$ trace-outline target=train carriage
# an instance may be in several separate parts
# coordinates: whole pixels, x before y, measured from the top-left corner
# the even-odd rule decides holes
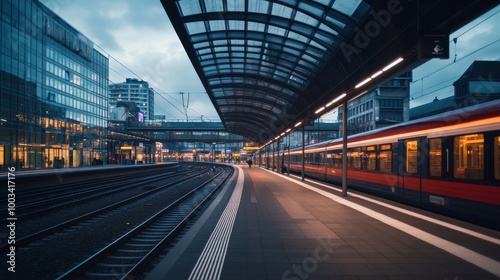
[[[348,151],[347,155],[348,169],[347,178],[349,187],[389,198],[500,230],[500,100],[455,110],[445,113],[355,135],[348,137]],[[327,181],[336,184],[341,184],[342,167],[342,139],[331,140],[305,147],[305,176]],[[289,151],[281,152],[280,157],[284,157],[285,166],[290,159],[290,172],[300,173],[302,169],[301,155],[303,149],[297,148]]]

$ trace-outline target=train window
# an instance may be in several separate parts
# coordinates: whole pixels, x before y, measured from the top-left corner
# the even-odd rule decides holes
[[[407,140],[406,143],[406,172],[412,174],[417,174],[418,172],[418,141],[416,140]]]
[[[367,147],[366,148],[366,152],[365,156],[366,160],[366,167],[365,167],[367,171],[376,171],[376,158],[377,160],[376,151],[376,146],[369,146]]]
[[[430,176],[441,176],[442,174],[442,139],[440,138],[436,138],[434,139],[430,139],[429,142],[429,149],[430,147],[429,156],[429,172]]]
[[[454,178],[460,178],[483,180],[484,176],[484,138],[483,134],[472,134],[468,135],[458,136],[454,138]]]
[[[333,163],[333,167],[336,168],[342,168],[342,153],[340,152],[333,152],[332,158]]]
[[[349,152],[350,158],[351,168],[356,169],[361,169],[362,167],[362,155],[361,148],[353,148],[352,150],[351,148],[350,154]]]
[[[500,136],[494,138],[494,178],[498,180],[500,180]]]
[[[390,144],[386,144],[388,145],[380,145],[379,149],[379,151],[380,149],[378,161],[379,159],[379,168],[381,172],[391,173],[392,171],[392,148]]]

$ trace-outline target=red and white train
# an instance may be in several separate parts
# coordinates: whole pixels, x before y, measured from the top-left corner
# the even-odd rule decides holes
[[[348,137],[348,148],[347,157],[348,165],[347,178],[348,188],[364,191],[495,229],[500,230],[500,100],[497,100],[455,110],[445,113],[355,135]],[[342,138],[307,146],[305,150],[305,175],[314,178],[340,185],[342,170]],[[300,173],[302,169],[301,155],[303,149],[298,148],[280,152],[279,161],[289,168],[291,172]],[[262,153],[260,157],[261,164],[269,163],[273,155]],[[279,157],[276,153],[274,160]]]

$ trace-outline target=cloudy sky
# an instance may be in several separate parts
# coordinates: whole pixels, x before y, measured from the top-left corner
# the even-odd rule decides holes
[[[155,98],[155,115],[163,114],[169,119],[186,119],[185,109],[190,120],[202,118],[220,120],[180,42],[159,0],[39,0],[94,42],[102,52],[110,57],[110,80],[115,83],[124,82],[125,78],[136,77],[148,81],[158,94]],[[413,99],[409,105],[412,107],[431,101],[436,97],[440,99],[453,95],[453,84],[474,60],[500,60],[500,33],[497,28],[500,24],[500,5],[495,9],[449,36],[451,40],[457,37],[457,43],[450,42],[450,60],[433,60],[413,70],[413,81],[410,90]],[[334,117],[331,113],[323,118]],[[189,105],[186,101],[189,93]]]
[[[220,120],[179,40],[159,0],[61,0],[40,0],[44,4],[81,32],[96,44],[98,50],[109,56],[110,68],[110,80],[114,83],[124,82],[126,78],[139,78],[145,80],[154,88],[157,93],[155,97],[155,115],[166,115],[167,119],[186,119],[184,107],[187,107],[187,113],[190,119],[200,119],[202,115],[204,120],[213,119]],[[182,96],[179,92],[184,92],[184,104]],[[188,94],[189,92],[189,104],[187,104]]]
[[[498,6],[450,35],[450,58],[444,60],[434,59],[413,70],[413,82],[410,88],[410,92],[412,99],[409,107],[413,107],[430,102],[436,97],[440,99],[454,95],[453,83],[461,76],[474,60],[500,60],[500,32],[497,30],[500,25],[500,6]],[[457,38],[456,43],[452,42],[454,38]]]

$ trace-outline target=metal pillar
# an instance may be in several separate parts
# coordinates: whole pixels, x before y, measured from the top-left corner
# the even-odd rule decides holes
[[[290,165],[291,157],[290,150],[291,132],[288,136],[288,162],[287,175],[290,175]]]
[[[345,100],[343,104],[342,137],[343,137],[342,144],[342,196],[345,197],[347,196],[347,135],[348,131],[347,126],[347,117],[348,113],[347,108],[347,100]]]
[[[302,161],[301,176],[301,180],[304,181],[305,171],[305,122],[302,127],[302,151],[301,155]]]

